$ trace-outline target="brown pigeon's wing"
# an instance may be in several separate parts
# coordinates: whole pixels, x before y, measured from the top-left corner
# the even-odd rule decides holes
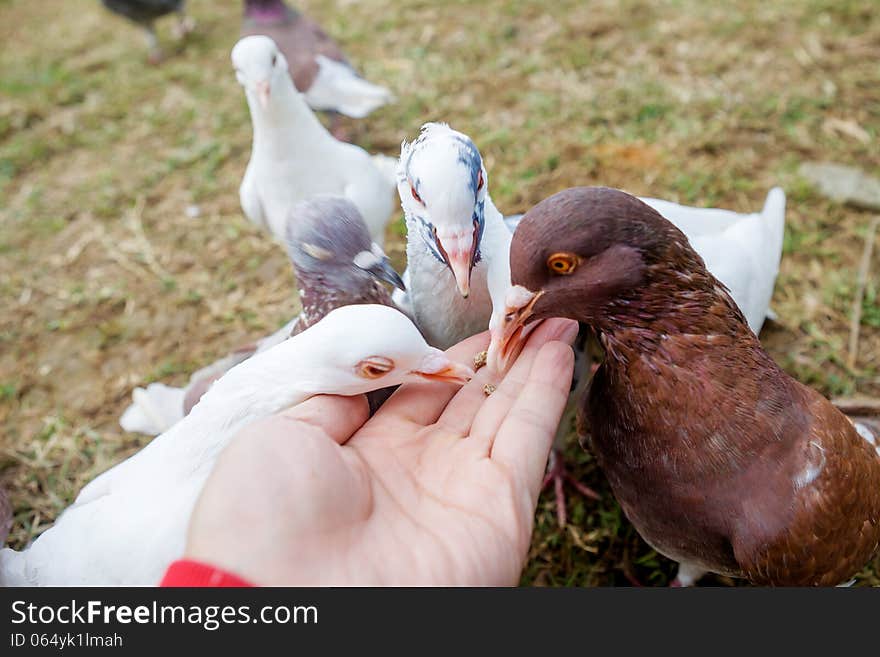
[[[810,389],[800,386],[811,419],[807,437],[791,437],[797,449],[798,464],[791,487],[789,519],[778,532],[758,536],[754,526],[741,525],[739,535],[733,539],[734,552],[746,577],[756,584],[833,586],[842,583],[860,569],[876,551],[880,540],[880,460],[873,446],[856,432],[850,421],[825,399]]]

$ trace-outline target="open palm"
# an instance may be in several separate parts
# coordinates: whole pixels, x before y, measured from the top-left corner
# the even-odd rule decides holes
[[[221,456],[192,516],[186,556],[225,568],[256,583],[282,585],[508,585],[517,583],[527,554],[537,498],[553,436],[568,396],[573,362],[570,344],[577,331],[576,323],[552,319],[536,329],[515,364],[487,399],[483,389],[492,376],[485,368],[463,389],[441,383],[407,384],[397,391],[371,420],[365,398],[319,397],[247,428]],[[488,344],[485,333],[459,344],[448,353],[465,363]]]

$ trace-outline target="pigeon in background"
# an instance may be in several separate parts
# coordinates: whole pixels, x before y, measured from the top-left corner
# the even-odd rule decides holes
[[[642,201],[617,189],[583,187],[561,191],[538,204],[525,215],[512,240],[510,260],[512,277],[501,347],[522,342],[534,322],[551,317],[568,317],[595,327],[606,354],[579,406],[589,426],[591,445],[625,514],[643,538],[659,552],[681,564],[677,583],[689,583],[706,571],[744,578],[758,585],[831,586],[846,582],[875,554],[880,543],[880,457],[874,437],[866,435],[824,397],[790,377],[766,353],[723,283],[711,274],[681,231]]]
[[[343,196],[353,202],[363,217],[375,242],[383,245],[385,227],[393,210],[393,190],[395,181],[390,169],[394,160],[383,156],[372,157],[358,146],[338,141],[327,131],[310,109],[290,79],[286,58],[268,36],[250,36],[239,41],[233,49],[231,57],[237,80],[244,87],[253,125],[253,144],[251,156],[240,189],[240,200],[244,212],[251,221],[267,229],[279,240],[284,241],[288,211],[295,202],[324,194]]]
[[[355,395],[413,380],[441,381],[462,384],[472,376],[472,370],[449,359],[443,352],[428,345],[413,324],[398,310],[382,305],[351,305],[334,310],[309,329],[237,365],[216,382],[189,415],[131,457],[102,474],[85,486],[56,522],[23,551],[0,550],[0,585],[155,585],[170,562],[182,556],[190,513],[219,453],[238,432],[247,425],[320,394]]]
[[[186,388],[178,388],[155,382],[144,388],[136,388],[132,394],[132,403],[119,420],[123,430],[153,435],[161,434],[188,414],[214,382],[232,367],[310,327],[335,308],[353,304],[379,304],[393,306],[389,293],[380,281],[402,288],[403,283],[380,247],[372,242],[363,220],[351,202],[337,197],[319,197],[297,204],[288,215],[287,248],[299,288],[302,312],[280,329],[253,344],[242,347],[192,375]],[[375,407],[379,395],[372,395],[370,402]]]
[[[282,0],[244,0],[244,15],[240,36],[264,35],[272,38],[287,60],[289,74],[310,107],[315,110],[330,112],[333,122],[331,131],[337,135],[339,114],[361,119],[377,108],[393,100],[393,96],[388,89],[365,80],[353,69],[338,44],[313,20],[300,11],[289,6]]]
[[[194,29],[194,22],[185,13],[185,0],[102,0],[104,6],[111,11],[128,19],[140,26],[145,33],[149,50],[148,58],[151,63],[156,64],[162,60],[163,56],[155,30],[154,21],[168,14],[178,13],[178,33],[181,37]]]

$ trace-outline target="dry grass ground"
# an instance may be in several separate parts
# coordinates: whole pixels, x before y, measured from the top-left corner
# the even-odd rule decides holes
[[[774,357],[792,374],[829,395],[880,395],[880,247],[875,252],[863,306],[860,344],[854,366],[847,366],[847,346],[857,267],[871,215],[824,201],[796,177],[798,163],[812,159],[839,161],[880,174],[880,10],[874,0],[706,1],[593,0],[452,2],[448,0],[299,2],[335,36],[368,77],[392,86],[401,100],[352,126],[356,143],[394,155],[403,136],[413,136],[425,120],[445,120],[474,137],[487,161],[493,198],[505,212],[521,211],[562,187],[599,183],[689,203],[749,210],[759,208],[768,188],[779,183],[789,194],[785,251],[773,305],[779,316],[761,335]],[[133,386],[157,379],[182,383],[189,372],[237,345],[276,328],[297,309],[291,275],[284,253],[243,219],[236,194],[249,151],[250,128],[246,105],[227,60],[237,36],[240,1],[190,0],[199,28],[183,48],[176,48],[164,23],[160,34],[173,56],[160,68],[147,66],[141,37],[133,28],[103,11],[96,0],[0,0],[0,426],[0,482],[9,490],[17,513],[11,543],[18,547],[47,526],[87,480],[136,450],[146,439],[124,434],[116,423]],[[605,494],[600,503],[570,498],[568,528],[556,526],[551,495],[541,499],[526,582],[545,585],[626,584],[625,572],[648,584],[666,584],[672,565],[641,542],[619,511],[594,461],[573,444],[568,453],[582,479]],[[858,576],[860,583],[880,584],[880,559]],[[396,225],[391,250],[402,265],[400,224]],[[840,121],[857,124],[865,133],[840,131]],[[202,209],[198,219],[185,214],[193,203]]]

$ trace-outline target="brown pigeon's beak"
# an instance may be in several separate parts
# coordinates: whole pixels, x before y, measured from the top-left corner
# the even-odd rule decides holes
[[[256,82],[255,87],[258,100],[262,108],[265,110],[268,106],[271,90],[270,82],[267,80]]]
[[[441,350],[433,350],[431,354],[424,359],[420,367],[410,373],[416,376],[432,381],[442,381],[462,385],[466,383],[474,376],[474,372],[468,367],[451,360]]]
[[[534,306],[538,299],[543,295],[543,291],[533,292],[521,286],[512,286],[506,294],[504,313],[500,318],[494,316],[490,330],[490,344],[487,355],[487,364],[499,373],[504,373],[522,349],[527,336],[539,322],[526,326],[526,322],[533,313]]]

